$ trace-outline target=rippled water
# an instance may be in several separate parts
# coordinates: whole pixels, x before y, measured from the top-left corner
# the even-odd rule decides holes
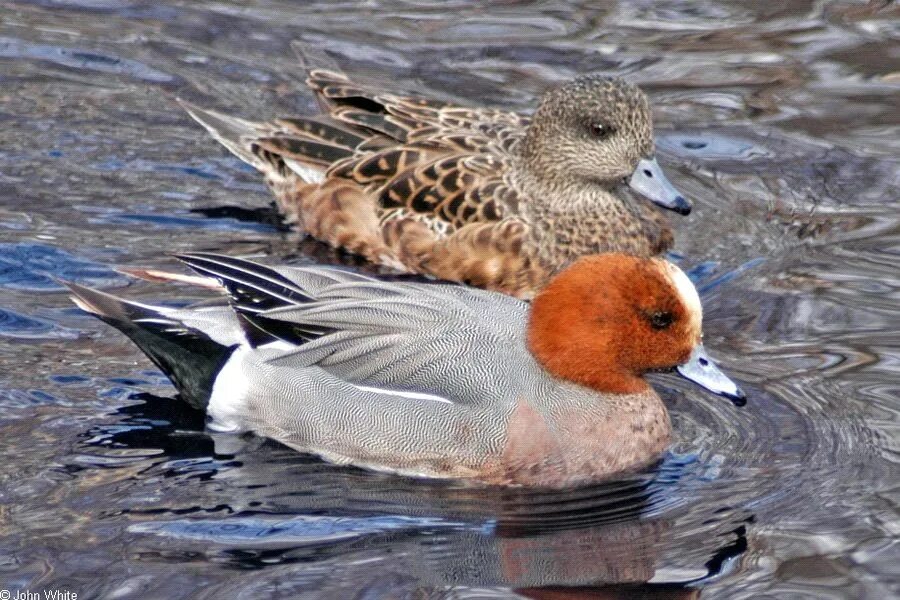
[[[897,5],[886,2],[607,2],[504,2],[485,7],[466,1],[350,2],[93,0],[0,2],[0,589],[75,591],[79,598],[274,597],[568,597],[887,598],[899,593],[898,512],[898,233],[900,53]],[[451,100],[527,109],[545,86],[591,70],[624,75],[650,92],[656,107],[658,146],[670,178],[697,203],[690,218],[678,218],[678,255],[700,286],[706,309],[707,344],[751,395],[743,409],[662,376],[656,382],[672,412],[678,439],[658,469],[607,485],[563,493],[488,490],[424,482],[330,466],[263,440],[207,434],[201,416],[172,399],[173,389],[123,337],[69,305],[56,277],[155,299],[184,292],[128,281],[110,265],[173,266],[166,252],[201,250],[273,254],[283,260],[354,261],[279,228],[260,178],[205,135],[173,102],[177,96],[254,118],[314,110],[288,43],[296,38],[331,50],[347,70]]]

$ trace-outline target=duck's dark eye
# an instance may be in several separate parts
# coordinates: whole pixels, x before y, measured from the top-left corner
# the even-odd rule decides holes
[[[615,128],[613,126],[600,122],[592,122],[589,127],[592,136],[598,139],[606,139],[615,132]]]
[[[668,312],[657,311],[650,314],[649,319],[651,325],[654,329],[659,330],[666,329],[673,323],[674,319],[672,313]]]

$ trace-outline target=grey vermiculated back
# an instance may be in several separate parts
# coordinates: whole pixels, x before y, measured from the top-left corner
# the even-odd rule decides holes
[[[309,267],[262,267],[251,262],[228,258],[228,268],[259,275],[263,269],[270,269],[310,297],[312,301],[291,303],[257,314],[266,318],[334,331],[271,360],[273,365],[296,368],[316,365],[333,376],[361,385],[446,395],[454,402],[472,403],[491,401],[495,382],[516,379],[516,371],[535,364],[525,344],[526,303],[507,296],[466,287],[440,284],[387,282],[336,269]],[[205,260],[202,273],[215,275],[211,262],[225,259],[196,254],[182,258],[194,268],[197,256]],[[278,281],[273,284],[280,289],[284,284]],[[473,362],[483,367],[471,369]]]

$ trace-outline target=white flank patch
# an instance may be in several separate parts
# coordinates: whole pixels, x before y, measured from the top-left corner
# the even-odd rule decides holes
[[[212,430],[222,432],[238,432],[244,429],[241,425],[240,408],[245,399],[249,387],[249,383],[244,374],[242,366],[245,355],[253,349],[246,346],[239,346],[233,352],[216,377],[207,410],[207,414],[210,418],[207,426]]]
[[[691,326],[699,336],[702,330],[702,305],[696,288],[684,272],[677,266],[669,262],[664,263],[668,268],[669,278],[676,289],[686,309],[691,320]]]
[[[324,180],[324,170],[310,166],[289,158],[283,158],[287,166],[307,183],[322,183]]]
[[[281,350],[288,351],[297,349],[298,346],[282,340],[277,340],[263,345],[259,346],[259,349],[266,349]]]
[[[440,402],[448,404],[453,404],[453,402],[445,398],[439,396],[426,393],[403,391],[351,384],[359,390],[411,399],[423,400]]]

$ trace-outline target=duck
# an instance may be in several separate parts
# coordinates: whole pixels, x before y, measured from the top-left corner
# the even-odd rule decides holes
[[[196,275],[145,270],[141,276],[159,281],[182,281],[222,291],[215,298],[181,308],[158,306],[120,298],[106,292],[67,282],[74,304],[123,332],[169,377],[183,399],[206,413],[210,430],[255,433],[333,463],[415,477],[450,479],[489,485],[558,488],[585,485],[653,464],[670,444],[672,429],[667,408],[644,377],[649,372],[674,370],[708,390],[742,404],[747,396],[709,357],[702,343],[702,307],[695,287],[681,269],[666,260],[615,253],[582,257],[558,275],[530,302],[504,294],[455,284],[386,279],[323,266],[269,266],[247,259],[210,253],[191,253],[178,256]]]
[[[669,220],[651,203],[687,215],[692,206],[667,179],[655,156],[651,111],[647,96],[636,86],[620,78],[589,73],[543,93],[533,117],[491,108],[463,107],[425,97],[395,94],[356,82],[338,68],[307,57],[307,82],[323,110],[322,114],[254,122],[230,116],[178,99],[189,115],[236,156],[262,172],[285,222],[314,238],[389,268],[529,298],[580,256],[608,252],[624,252],[645,257],[666,253],[675,242]]]

